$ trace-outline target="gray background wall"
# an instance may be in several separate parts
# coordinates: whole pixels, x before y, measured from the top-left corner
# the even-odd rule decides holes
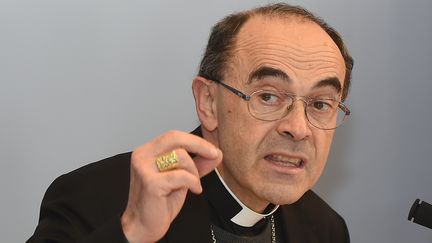
[[[228,13],[262,4],[267,1],[144,1],[82,0],[67,1],[49,0],[0,0],[0,7],[0,203],[0,242],[22,242],[29,237],[37,223],[39,206],[44,192],[52,180],[61,174],[93,161],[118,153],[131,150],[168,129],[192,130],[197,124],[190,87],[211,26]],[[372,0],[353,1],[339,0],[316,1],[308,0],[289,2],[302,5],[319,14],[342,33],[356,61],[352,89],[348,102],[353,114],[348,124],[338,130],[327,169],[316,189],[347,220],[353,242],[432,242],[432,231],[407,221],[407,213],[414,199],[418,197],[432,204],[432,162],[430,155],[432,148],[432,79],[432,1]]]

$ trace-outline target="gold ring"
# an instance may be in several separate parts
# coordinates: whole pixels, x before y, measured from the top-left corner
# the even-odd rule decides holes
[[[178,156],[177,155],[175,151],[174,150],[164,155],[162,155],[156,158],[156,164],[158,168],[159,171],[162,172],[170,170],[176,169],[179,162]]]

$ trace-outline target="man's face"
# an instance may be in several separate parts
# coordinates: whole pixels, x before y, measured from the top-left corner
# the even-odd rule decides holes
[[[304,103],[298,100],[285,118],[275,121],[261,121],[251,116],[246,102],[219,85],[216,89],[217,128],[214,132],[219,146],[223,152],[224,159],[218,169],[226,182],[243,203],[257,211],[263,210],[270,202],[276,204],[289,204],[296,201],[315,184],[322,172],[328,156],[334,132],[333,130],[321,130],[314,127],[308,122],[304,112]],[[308,21],[286,20],[275,18],[253,17],[242,28],[237,37],[223,82],[247,94],[261,89],[282,91],[300,96],[306,96],[314,98],[335,98],[340,100],[341,94],[334,83],[324,81],[333,80],[342,87],[345,74],[344,60],[339,50],[327,33],[316,24]]]

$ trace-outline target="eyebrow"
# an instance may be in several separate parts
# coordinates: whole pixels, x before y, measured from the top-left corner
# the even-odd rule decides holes
[[[315,89],[323,87],[332,87],[339,93],[341,92],[342,88],[341,83],[338,78],[334,77],[330,77],[323,80],[322,80],[315,84],[313,88]]]
[[[270,67],[264,66],[265,67],[261,67],[254,71],[249,75],[248,83],[250,83],[255,80],[259,80],[265,77],[272,77],[279,78],[285,81],[291,82],[291,78],[284,72],[282,70]],[[341,83],[339,79],[335,77],[330,77],[319,81],[315,84],[313,88],[315,89],[325,87],[332,87],[339,93],[341,92],[342,88]]]
[[[287,74],[281,70],[269,67],[263,66],[265,67],[261,67],[254,71],[249,75],[248,83],[250,83],[255,80],[259,80],[263,78],[264,77],[272,77],[279,78],[285,81],[291,81],[291,80]]]

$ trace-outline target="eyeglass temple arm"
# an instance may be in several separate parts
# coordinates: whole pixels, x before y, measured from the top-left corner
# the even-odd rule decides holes
[[[345,105],[341,104],[339,104],[339,107],[344,111],[346,116],[348,116],[352,113],[351,112]]]
[[[236,95],[245,100],[248,101],[250,100],[250,96],[249,96],[234,88],[222,82],[217,80],[212,80],[226,88]]]

